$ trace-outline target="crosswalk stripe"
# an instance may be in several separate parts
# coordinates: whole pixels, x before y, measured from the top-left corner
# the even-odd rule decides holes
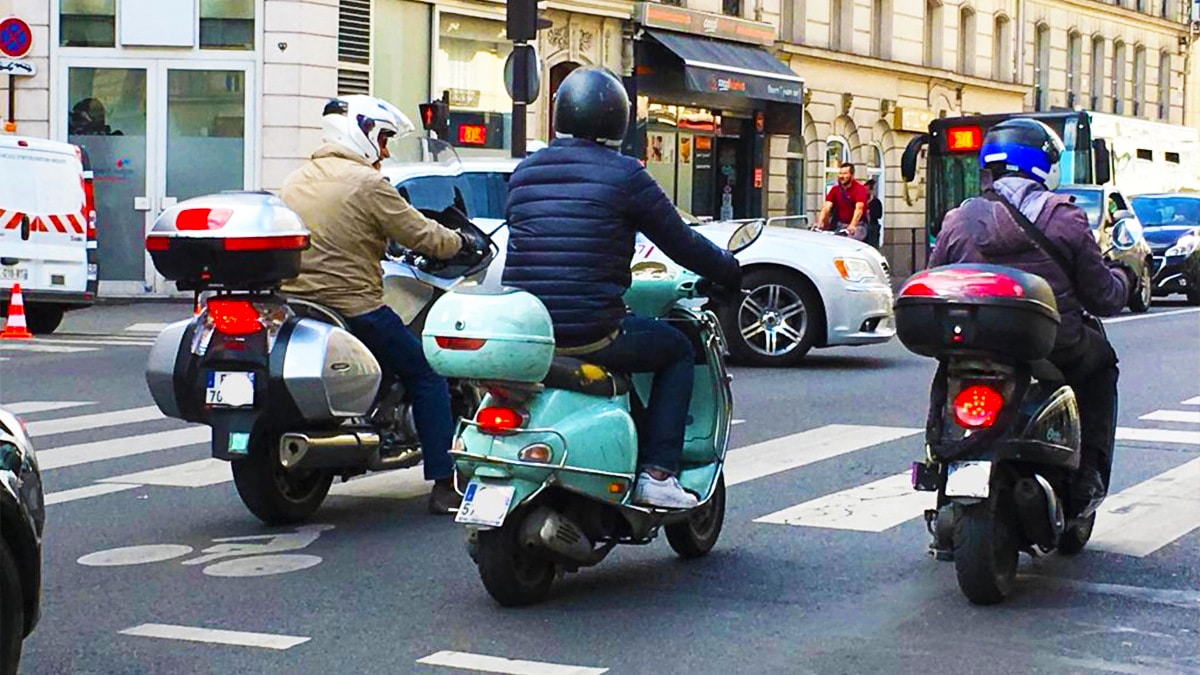
[[[1184,401],[1183,400],[1182,404],[1187,405],[1200,405],[1200,396],[1197,396]]]
[[[513,659],[453,651],[441,651],[417,660],[416,663],[429,666],[439,666],[457,669],[506,675],[602,675],[609,672],[608,668],[589,667]]]
[[[0,403],[0,407],[15,415],[23,415],[54,411],[63,409],[88,405],[93,405],[95,402],[67,401],[25,401],[27,402],[5,403]]]
[[[1099,550],[1139,557],[1149,555],[1200,526],[1200,459],[1195,459],[1115,494],[1104,502],[1098,512],[1090,547]]]
[[[96,497],[141,487],[139,484],[93,484],[82,487],[45,494],[43,503],[48,506],[67,502]]]
[[[229,462],[211,458],[173,465],[166,467],[100,479],[98,483],[116,483],[173,487],[205,487],[231,481],[232,475]]]
[[[166,418],[156,406],[147,406],[138,408],[33,422],[27,424],[31,436],[41,436],[90,430],[127,424],[133,424]]]
[[[880,444],[923,433],[924,429],[874,426],[865,426],[834,424],[729,451],[726,457],[725,480],[729,486],[796,468]]]
[[[62,447],[37,452],[38,461],[42,471],[94,462],[211,442],[211,430],[207,427],[190,427],[180,429]]]
[[[936,499],[933,493],[914,491],[910,472],[905,472],[887,478],[819,498],[758,518],[754,522],[873,532],[882,532],[905,522],[935,505]]]
[[[97,349],[89,347],[72,347],[60,345],[47,344],[43,344],[39,342],[26,342],[17,344],[7,343],[0,343],[0,350],[22,351],[44,353],[73,353],[97,351]]]
[[[1200,412],[1196,411],[1159,410],[1140,417],[1139,419],[1149,421],[1178,422],[1200,424]]]
[[[110,346],[152,346],[155,340],[147,339],[119,338],[99,338],[84,336],[79,336],[78,338],[72,339],[56,339],[38,338],[33,344],[62,345],[76,345],[80,344]]]
[[[123,329],[128,332],[141,333],[159,333],[166,329],[171,324],[167,323],[135,323]]]
[[[1116,431],[1116,440],[1193,445],[1200,445],[1200,431],[1191,431],[1138,428],[1118,427]]]

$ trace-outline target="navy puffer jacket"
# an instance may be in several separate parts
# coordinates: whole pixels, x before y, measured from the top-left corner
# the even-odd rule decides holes
[[[503,283],[533,293],[546,305],[554,323],[558,346],[575,347],[597,342],[614,332],[627,312],[622,297],[631,283],[630,269],[637,232],[642,232],[671,259],[688,269],[724,285],[735,285],[738,279],[737,260],[686,225],[664,192],[637,160],[583,139],[555,139],[550,145],[522,161],[510,178],[506,211],[509,230],[508,248]]]

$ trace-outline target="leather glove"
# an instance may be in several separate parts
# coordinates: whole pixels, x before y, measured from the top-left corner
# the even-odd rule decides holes
[[[464,229],[456,231],[463,242],[460,251],[455,255],[455,259],[469,266],[473,266],[482,261],[487,254],[488,250],[487,242],[483,240],[483,237],[475,232],[471,229]]]
[[[719,283],[707,278],[703,278],[696,284],[696,292],[697,294],[718,302],[732,304],[740,302],[742,295],[742,291],[740,285],[731,287]]]

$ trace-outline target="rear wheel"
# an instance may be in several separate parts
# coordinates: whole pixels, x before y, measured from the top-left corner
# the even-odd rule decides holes
[[[1090,539],[1093,531],[1096,515],[1093,513],[1085,519],[1075,521],[1065,530],[1060,539],[1057,550],[1064,555],[1075,555],[1082,551]]]
[[[333,477],[332,472],[315,469],[287,470],[280,462],[277,433],[260,438],[259,442],[252,442],[248,458],[233,461],[232,470],[236,489],[246,507],[267,525],[283,525],[305,522],[318,509],[329,491]]]
[[[33,305],[26,308],[26,320],[29,331],[34,334],[48,334],[54,332],[62,322],[64,315],[64,310],[60,307],[52,305]]]
[[[954,559],[958,582],[963,593],[973,604],[988,605],[1003,601],[1010,594],[1018,565],[1019,549],[1017,531],[1003,494],[994,492],[992,497],[982,503],[962,508],[954,525]]]
[[[1133,294],[1130,300],[1129,306],[1132,311],[1136,313],[1143,313],[1149,310],[1152,302],[1153,289],[1150,271],[1150,266],[1147,262],[1143,267],[1141,275],[1139,277],[1137,293]]]
[[[536,558],[523,551],[517,540],[521,519],[511,519],[502,527],[478,532],[476,559],[482,583],[491,596],[501,605],[506,607],[525,606],[540,602],[548,596],[556,573],[555,565],[551,562]]]
[[[686,559],[696,558],[706,555],[715,545],[722,530],[725,513],[725,488],[723,476],[718,481],[711,499],[707,504],[694,510],[687,521],[665,526],[664,530],[671,548],[680,556]]]
[[[15,559],[5,542],[0,541],[0,596],[3,600],[0,604],[0,675],[15,675],[21,654],[25,622],[23,594],[20,581],[19,569]]]

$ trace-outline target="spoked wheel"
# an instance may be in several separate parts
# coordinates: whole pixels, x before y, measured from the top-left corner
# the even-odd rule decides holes
[[[1131,310],[1136,313],[1143,313],[1148,311],[1152,302],[1153,288],[1149,264],[1144,266],[1138,282],[1139,285],[1138,292],[1131,297],[1129,306]]]
[[[1018,564],[1019,544],[1016,526],[1005,495],[994,491],[992,497],[981,503],[962,508],[954,527],[954,561],[960,588],[969,601],[975,604],[988,605],[1003,601],[1011,592]]]
[[[267,525],[283,525],[305,522],[317,510],[328,493],[334,476],[331,472],[317,469],[287,470],[280,462],[277,434],[259,435],[259,442],[252,442],[248,458],[232,461],[232,470],[236,489],[246,507]]]
[[[510,520],[500,528],[480,531],[478,536],[477,563],[481,579],[489,594],[501,605],[507,607],[526,606],[540,602],[548,596],[556,573],[555,564],[536,558],[523,551],[517,541],[517,534],[521,520]]]
[[[725,513],[725,485],[723,476],[719,478],[712,497],[707,504],[694,510],[687,521],[665,526],[664,529],[671,548],[680,556],[686,559],[698,558],[707,554],[715,545],[722,530]]]
[[[731,352],[738,360],[752,365],[772,367],[792,366],[799,363],[815,343],[820,326],[820,298],[812,289],[793,274],[775,269],[749,271],[743,282],[743,287],[748,293],[737,306],[720,308],[720,314]]]
[[[1062,534],[1057,548],[1059,552],[1065,555],[1075,555],[1082,551],[1091,538],[1097,513],[1093,512],[1087,518],[1075,520]]]

